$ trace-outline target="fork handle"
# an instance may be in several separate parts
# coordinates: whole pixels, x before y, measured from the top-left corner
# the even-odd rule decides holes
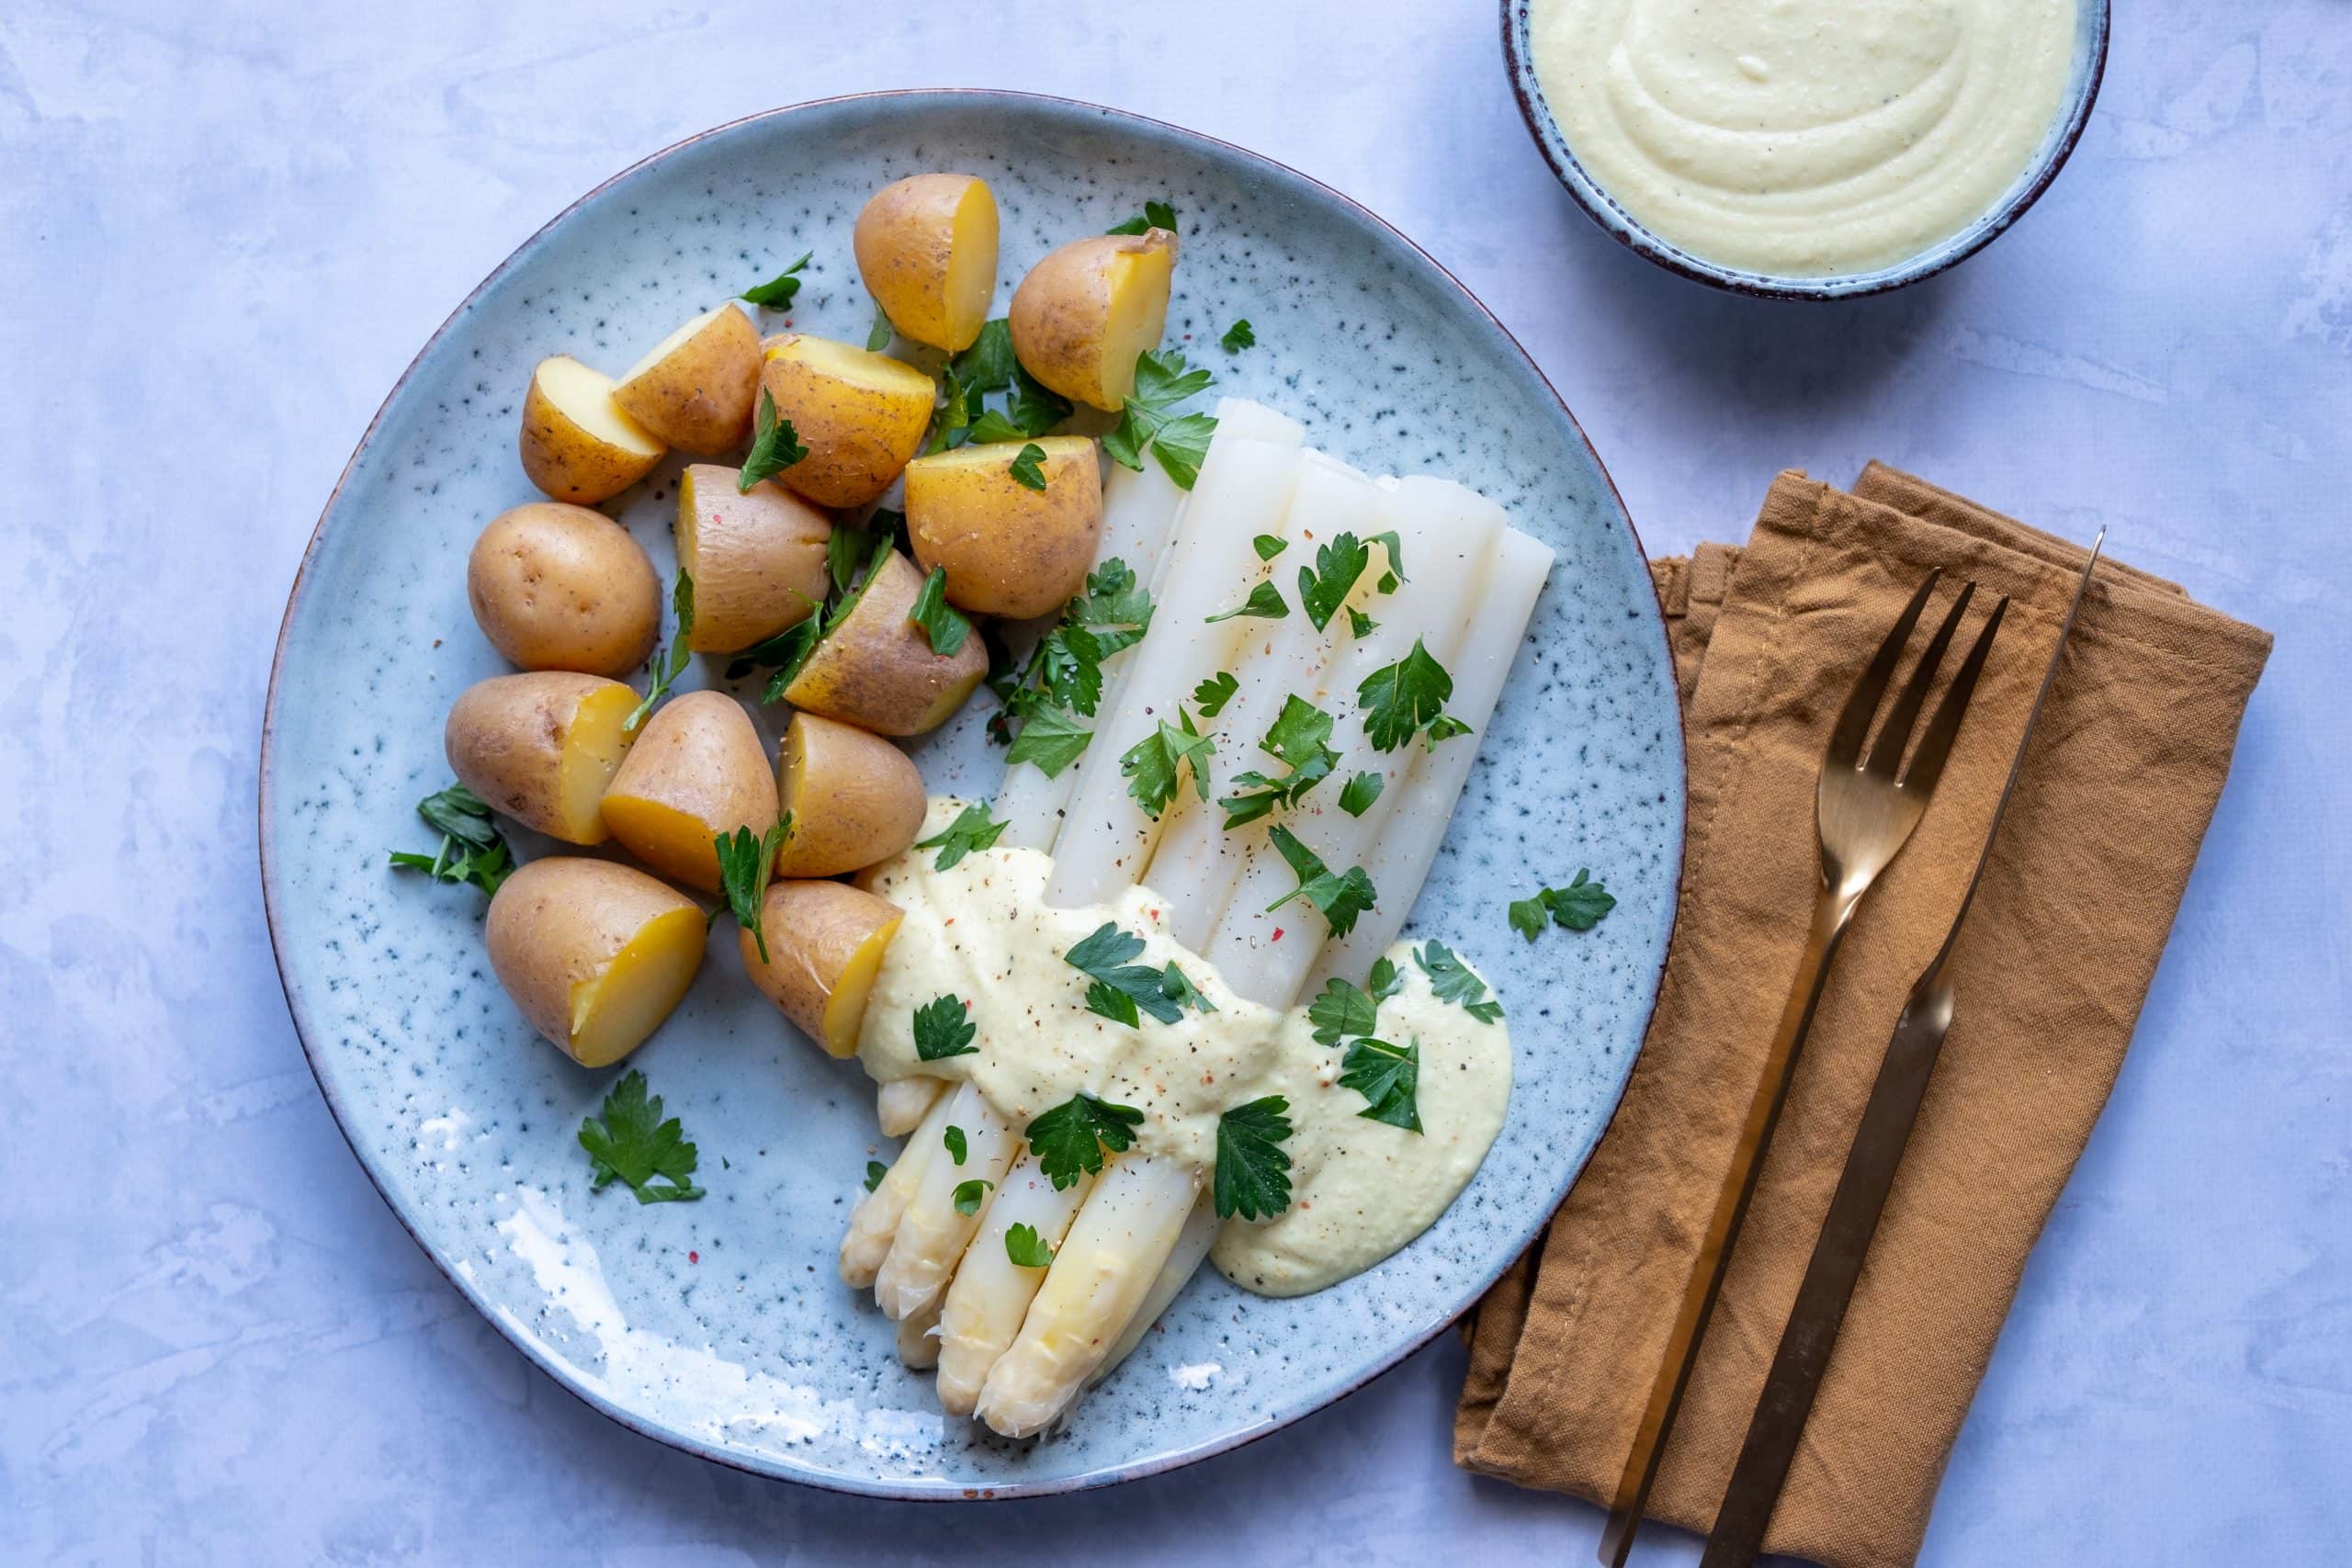
[[[1832,961],[1861,895],[1824,886],[1818,889],[1805,944],[1774,1036],[1760,1068],[1739,1137],[1692,1268],[1601,1537],[1599,1558],[1611,1568],[1623,1568],[1756,1187],[1763,1158],[1784,1105],[1795,1064],[1812,1022]]]

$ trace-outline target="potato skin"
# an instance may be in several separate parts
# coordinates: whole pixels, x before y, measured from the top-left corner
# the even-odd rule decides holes
[[[542,502],[515,506],[494,518],[478,537],[468,559],[468,595],[483,636],[511,662],[527,671],[563,670],[616,678],[641,665],[651,652],[660,632],[661,584],[649,558],[627,530],[597,512],[562,502]]]
[[[707,690],[681,694],[655,710],[604,795],[605,825],[621,844],[659,874],[710,893],[720,887],[714,837],[748,827],[755,836],[764,835],[778,817],[774,774],[756,729],[739,702],[724,692]]]
[[[566,744],[585,703],[636,705],[636,692],[618,682],[586,674],[550,671],[492,677],[460,694],[445,725],[445,750],[454,774],[494,810],[535,830],[574,843],[595,844],[611,836],[600,820],[592,824],[566,815],[563,768]]]
[[[1032,443],[972,446],[913,460],[906,469],[906,516],[916,562],[922,568],[945,567],[947,598],[960,609],[1023,620],[1053,612],[1081,589],[1095,558],[1102,530],[1102,500],[1095,443],[1083,436],[1047,436]],[[1033,443],[1046,454],[1039,465],[1046,489],[1035,491],[1014,479],[1010,468],[1021,451]]]
[[[1035,378],[1061,396],[1108,412],[1119,412],[1132,388],[1134,355],[1156,347],[1164,326],[1168,276],[1175,257],[1178,238],[1167,230],[1152,229],[1140,235],[1102,235],[1079,239],[1056,249],[1031,267],[1015,291],[1009,311],[1009,327],[1017,358]],[[1157,291],[1156,303],[1144,295],[1134,303],[1151,305],[1136,318],[1141,333],[1130,354],[1106,355],[1106,346],[1117,327],[1121,297],[1115,286],[1125,257],[1136,257],[1157,276],[1138,274],[1127,285]]]
[[[804,711],[793,716],[782,746],[778,767],[778,796],[790,819],[789,835],[778,852],[775,871],[778,877],[826,877],[862,869],[899,853],[916,840],[925,818],[927,799],[919,770],[899,747],[867,730]]]
[[[978,636],[969,637],[955,655],[943,658],[933,651],[924,632],[907,619],[926,575],[902,555],[890,553],[851,612],[817,648],[784,695],[797,707],[888,736],[907,737],[932,729],[950,716],[987,673],[987,655]]]
[[[778,881],[771,884],[763,896],[761,923],[769,955],[763,963],[756,940],[748,932],[739,932],[739,951],[752,981],[796,1026],[831,1055],[844,1057],[855,1050],[854,1020],[836,1019],[840,1032],[827,1031],[828,1003],[844,971],[876,933],[894,934],[903,912],[891,902],[846,884],[828,881]]]
[[[935,383],[922,372],[888,356],[798,333],[782,333],[766,339],[760,386],[774,398],[779,418],[790,422],[808,456],[777,476],[788,489],[824,507],[860,507],[880,497],[920,448],[930,423],[936,395]]]
[[[524,402],[518,445],[520,461],[530,482],[554,500],[590,506],[627,491],[659,464],[665,453],[658,448],[648,455],[629,452],[599,437],[574,422],[542,389],[539,369],[535,368]]]
[[[597,976],[651,920],[681,910],[700,913],[692,901],[645,873],[615,863],[584,857],[549,856],[523,864],[503,883],[485,917],[485,941],[492,965],[504,989],[531,1025],[568,1055],[571,1055],[572,987]]]
[[[652,363],[637,366],[614,388],[614,400],[645,430],[669,445],[692,455],[707,457],[729,454],[750,441],[760,371],[760,338],[757,329],[741,309],[731,303],[712,313],[698,330]]]
[[[854,231],[854,248],[863,281],[901,336],[955,353],[972,345],[985,322],[996,276],[998,219],[993,195],[978,176],[925,173],[899,180],[877,192],[860,211]],[[965,231],[958,244],[959,217]]]
[[[694,580],[695,619],[687,646],[695,652],[729,653],[744,649],[803,620],[820,606],[831,585],[826,554],[832,523],[822,512],[768,479],[744,492],[738,491],[738,470],[714,465],[686,467],[680,478],[675,528],[680,565]]]

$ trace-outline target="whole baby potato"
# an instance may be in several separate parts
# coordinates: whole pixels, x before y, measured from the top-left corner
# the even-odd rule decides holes
[[[635,868],[586,857],[551,856],[527,863],[509,875],[492,900],[485,920],[485,939],[493,972],[528,1021],[579,1065],[597,1068],[621,1059],[651,1033],[681,1000],[698,968],[705,948],[706,922],[701,909],[686,897]]]
[[[783,333],[765,340],[761,386],[773,398],[778,417],[791,424],[807,455],[777,474],[784,485],[819,505],[838,508],[858,507],[879,498],[919,449],[931,423],[937,388],[930,376],[899,360],[854,346],[798,333]]]
[[[487,639],[511,662],[530,671],[562,670],[609,677],[620,676],[642,664],[652,651],[660,631],[661,584],[646,552],[624,528],[597,512],[562,502],[542,502],[515,506],[493,519],[478,537],[468,559],[468,594],[475,617]]]
[[[611,836],[602,816],[601,800],[636,738],[623,727],[639,701],[635,691],[620,682],[576,672],[548,671],[493,677],[467,689],[454,705],[445,728],[445,750],[454,774],[494,810],[540,832],[575,844],[596,845]]]
[[[839,623],[820,641],[783,695],[793,706],[889,736],[905,737],[928,731],[950,716],[987,673],[988,657],[980,637],[967,637],[953,656],[934,653],[925,632],[908,618],[926,578],[906,557],[889,553]]]
[[[611,389],[614,401],[644,429],[673,446],[696,456],[710,457],[730,453],[750,440],[760,370],[760,339],[757,330],[741,309],[729,303],[681,325],[622,376]]]
[[[860,212],[854,230],[854,247],[863,282],[901,336],[954,353],[970,346],[978,337],[993,298],[998,260],[998,209],[988,186],[975,175],[926,173],[899,180],[874,195]]]
[[[946,597],[960,609],[1022,620],[1053,612],[1081,588],[1096,557],[1102,531],[1102,501],[1095,442],[1085,436],[1046,436],[1031,443],[983,443],[916,458],[905,470],[905,507],[910,538],[917,562],[925,569],[944,567]],[[1013,477],[1014,460],[1033,445],[1043,454],[1037,464],[1045,488],[1034,489]]]
[[[1009,310],[1009,328],[1018,360],[1035,379],[1064,397],[1109,412],[1119,412],[1133,389],[1136,362],[1141,354],[1157,346],[1163,332],[1177,251],[1177,235],[1156,227],[1140,235],[1101,235],[1071,242],[1048,254],[1030,269],[1016,290]]]

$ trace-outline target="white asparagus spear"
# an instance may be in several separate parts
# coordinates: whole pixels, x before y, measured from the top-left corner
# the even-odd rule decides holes
[[[1172,547],[1150,634],[1136,647],[1116,710],[1101,725],[1081,761],[1046,897],[1052,906],[1068,908],[1103,902],[1139,879],[1161,825],[1130,795],[1119,759],[1188,701],[1194,684],[1221,670],[1239,633],[1240,617],[1210,624],[1206,618],[1239,604],[1266,572],[1249,541],[1279,526],[1300,468],[1298,451],[1262,442],[1215,441],[1185,513],[1184,529]]]
[[[841,1247],[839,1265],[840,1277],[853,1288],[871,1287],[890,1248],[893,1236],[908,1203],[917,1190],[933,1152],[937,1149],[954,1096],[940,1095],[881,1182],[860,1201],[854,1212]]]
[[[1222,1225],[1208,1193],[1198,1196],[1174,1247],[1124,1333],[1090,1381],[1090,1384],[1105,1379],[1134,1349],[1173,1301],[1210,1252]]]
[[[1489,578],[1503,525],[1500,508],[1455,484],[1418,478],[1405,479],[1385,496],[1379,522],[1397,531],[1410,578],[1396,592],[1375,601],[1376,630],[1350,646],[1332,668],[1324,701],[1340,716],[1331,743],[1341,758],[1331,778],[1281,822],[1336,874],[1368,862],[1401,797],[1413,753],[1425,745],[1418,736],[1397,751],[1375,751],[1364,726],[1357,688],[1374,671],[1405,658],[1418,640],[1449,671],[1457,660]],[[1240,993],[1275,1006],[1289,1006],[1329,935],[1321,912],[1299,898],[1273,907],[1300,879],[1271,842],[1253,843],[1205,955]],[[1351,817],[1338,807],[1347,779],[1367,770],[1385,776],[1383,792],[1361,816]],[[1385,886],[1374,880],[1378,902],[1409,902],[1417,888]],[[1442,744],[1472,748],[1475,738],[1459,737]]]
[[[940,1316],[938,1303],[935,1298],[932,1305],[900,1321],[897,1325],[896,1347],[902,1364],[912,1370],[927,1370],[936,1365],[941,1354],[941,1343],[937,1331]]]
[[[876,1088],[876,1113],[880,1133],[888,1137],[903,1137],[917,1126],[946,1088],[945,1081],[936,1077],[915,1077],[884,1082]]]
[[[1220,785],[1249,768],[1279,777],[1284,766],[1259,745],[1292,694],[1312,698],[1337,638],[1344,635],[1348,621],[1342,611],[1320,632],[1307,617],[1295,592],[1284,592],[1292,612],[1282,620],[1247,620],[1229,666],[1239,685],[1214,723],[1219,734]],[[1182,944],[1200,952],[1221,918],[1249,843],[1265,837],[1262,821],[1227,830],[1224,807],[1185,793],[1171,808],[1144,880],[1169,900],[1171,935]],[[1295,580],[1295,568],[1310,567],[1317,548],[1345,530],[1368,535],[1383,493],[1367,477],[1319,453],[1307,452],[1279,535],[1289,546],[1276,559],[1278,586]],[[1385,568],[1385,552],[1375,546],[1370,554]]]
[[[967,1083],[957,1088],[935,1137],[943,1145],[932,1153],[908,1201],[875,1282],[876,1301],[886,1315],[899,1322],[926,1309],[941,1292],[980,1221],[980,1208],[961,1213],[954,1202],[957,1188],[969,1181],[984,1181],[983,1199],[993,1192],[1019,1149],[1013,1132],[988,1104],[977,1086]],[[958,1163],[946,1141],[949,1129],[960,1131],[966,1157]]]
[[[1047,1247],[1058,1247],[1095,1180],[1082,1172],[1070,1187],[1056,1190],[1032,1156],[1023,1154],[1010,1169],[943,1298],[937,1394],[949,1415],[971,1416],[989,1371],[1017,1335],[1046,1270],[1015,1265],[1007,1251],[1005,1239],[1014,1224],[1030,1225]]]
[[[1107,1355],[1157,1280],[1160,1266],[1175,1246],[1202,1185],[1202,1173],[1174,1162],[1131,1155],[1114,1158],[1080,1213],[1027,1312],[1018,1338],[988,1372],[976,1412],[992,1429],[1007,1437],[1026,1437],[1043,1428],[1061,1412]]]
[[[1169,562],[1170,540],[1180,535],[1189,497],[1148,453],[1141,472],[1114,463],[1104,485],[1104,526],[1097,563],[1120,558],[1149,590],[1157,604]],[[1032,763],[1009,763],[994,813],[1010,826],[999,842],[1006,847],[1050,847],[1079,780],[1075,764],[1050,777]],[[1298,423],[1254,402],[1227,398],[1216,404],[1217,429],[1203,469],[1216,459],[1216,440],[1255,440],[1295,449],[1302,445],[1303,431]],[[1130,647],[1105,660],[1103,689],[1097,705],[1098,716],[1114,716],[1136,651]]]
[[[1334,976],[1360,985],[1374,961],[1396,941],[1410,913],[1411,903],[1429,874],[1516,657],[1555,557],[1548,547],[1522,533],[1507,528],[1501,542],[1498,566],[1453,670],[1456,682],[1453,711],[1472,728],[1472,734],[1442,744],[1434,752],[1419,753],[1404,787],[1412,795],[1413,808],[1392,818],[1390,828],[1375,843],[1366,867],[1377,888],[1399,890],[1363,917],[1348,938],[1327,945],[1310,976],[1315,989]]]

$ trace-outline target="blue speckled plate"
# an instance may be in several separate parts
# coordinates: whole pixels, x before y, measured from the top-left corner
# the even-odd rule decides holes
[[[387,400],[326,508],[289,602],[270,694],[262,762],[261,869],[288,1005],[325,1095],[370,1178],[456,1285],[535,1362],[598,1408],[663,1442],[753,1471],[862,1493],[933,1498],[1053,1492],[1145,1475],[1235,1446],[1314,1411],[1391,1366],[1454,1319],[1525,1246],[1584,1163],[1621,1092],[1655,999],[1682,842],[1683,763],[1668,657],[1641,551],[1604,471],[1553,390],[1498,324],[1425,254],[1340,195],[1257,156],[1170,127],[1077,103],[992,93],[910,93],[805,104],[707,132],[633,167],[560,215],[491,276],[433,338]],[[619,1190],[593,1195],[574,1133],[614,1076],[580,1071],[535,1037],[497,987],[481,948],[479,896],[387,871],[385,849],[425,842],[412,803],[447,780],[440,731],[454,696],[503,667],[468,613],[462,562],[484,521],[532,495],[514,456],[519,401],[534,362],[560,350],[616,371],[673,326],[814,248],[796,326],[861,340],[872,315],[848,252],[851,220],[866,194],[896,176],[941,167],[985,175],[1003,209],[1002,294],[1046,248],[1167,197],[1181,211],[1184,247],[1169,335],[1215,367],[1221,384],[1304,418],[1313,442],[1373,470],[1449,473],[1494,495],[1562,557],[1446,847],[1417,909],[1417,928],[1476,956],[1511,1010],[1519,1075],[1509,1122],[1475,1183],[1431,1230],[1384,1265],[1316,1297],[1261,1301],[1205,1272],[1062,1435],[1016,1445],[939,1415],[926,1383],[897,1364],[888,1324],[834,1277],[837,1239],[876,1140],[870,1089],[856,1066],[823,1059],[746,985],[721,941],[679,1013],[633,1058],[699,1143],[707,1201],[642,1209]],[[1590,863],[1620,900],[1598,931],[1524,943],[1504,925],[1505,897]],[[915,749],[932,788],[989,795],[1001,766],[982,735],[985,699]],[[671,571],[672,465],[609,507]],[[1215,339],[1236,316],[1254,321],[1261,346],[1228,357]]]

